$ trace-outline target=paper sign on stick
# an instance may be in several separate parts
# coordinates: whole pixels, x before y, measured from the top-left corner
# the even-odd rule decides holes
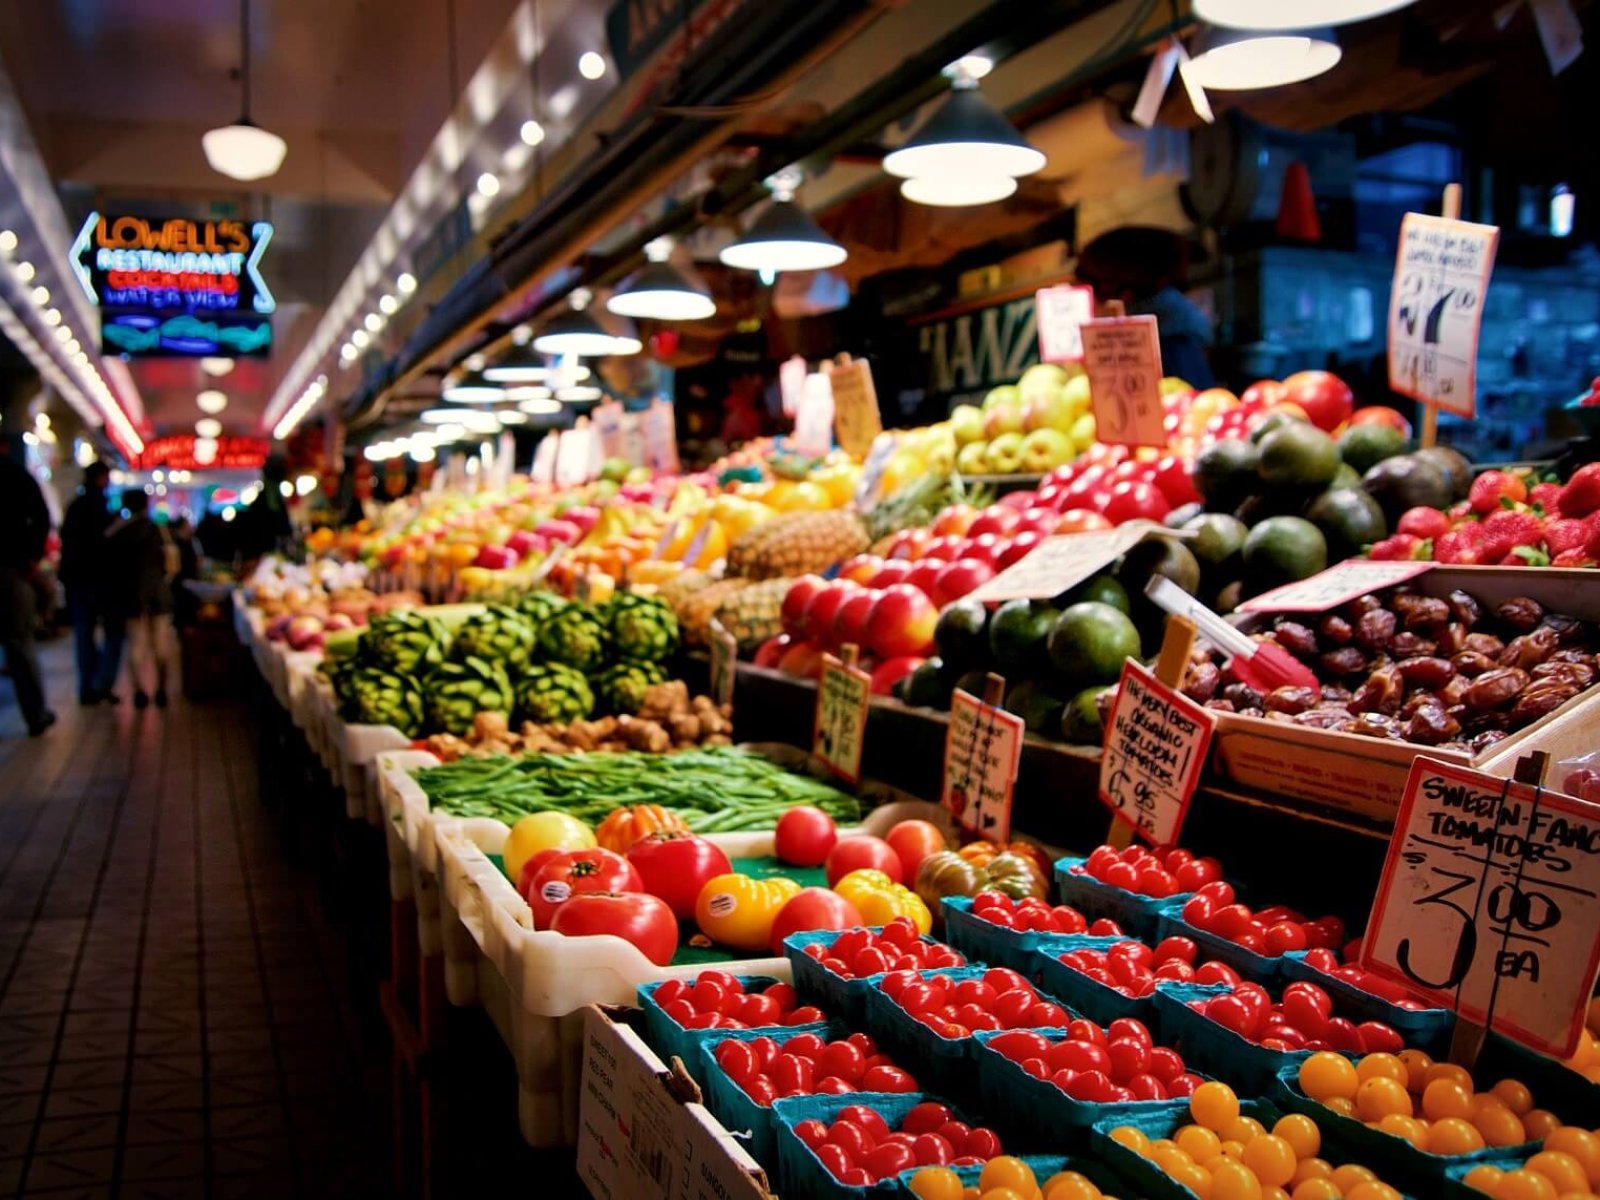
[[[819,680],[814,722],[813,753],[834,773],[852,784],[859,782],[869,702],[871,678],[868,673],[828,656]]]
[[[970,598],[985,602],[1004,601],[1014,599],[1047,599],[1062,594],[1116,560],[1152,532],[1169,532],[1153,521],[1134,520],[1111,529],[1052,536],[1041,541],[1030,553],[970,593]]]
[[[1362,966],[1409,988],[1466,1018],[1559,1059],[1577,1049],[1600,962],[1600,806],[1525,784],[1418,757],[1408,778],[1363,945]]]
[[[1203,773],[1214,724],[1211,712],[1160,681],[1155,675],[1130,659],[1124,668],[1106,734],[1099,785],[1099,799],[1155,846],[1176,844],[1191,799]]]
[[[1097,319],[1081,325],[1085,368],[1090,380],[1098,440],[1109,444],[1164,446],[1168,443],[1160,386],[1163,373],[1156,317],[1148,315]]]
[[[945,764],[941,804],[965,829],[988,840],[1002,843],[1010,839],[1011,813],[1026,723],[1021,717],[985,703],[960,688],[953,695],[945,751]]]
[[[834,405],[833,419],[836,436],[840,446],[858,459],[866,456],[874,439],[883,429],[870,363],[863,359],[853,359],[843,356],[838,364],[824,367],[830,382]]]
[[[1084,322],[1094,319],[1095,305],[1094,293],[1092,287],[1066,285],[1040,289],[1036,294],[1036,324],[1038,333],[1040,361],[1048,363],[1081,362],[1084,356],[1081,327]]]
[[[1388,338],[1389,385],[1395,392],[1468,418],[1475,414],[1475,373],[1483,305],[1493,267],[1499,234],[1499,228],[1407,212],[1401,230],[1390,303]]]
[[[713,618],[710,624],[710,689],[713,700],[719,706],[732,704],[736,674],[737,642],[718,619]]]
[[[1285,612],[1322,613],[1369,593],[1398,585],[1424,574],[1435,565],[1430,562],[1350,559],[1308,578],[1283,585],[1241,603],[1237,610],[1244,612]]]

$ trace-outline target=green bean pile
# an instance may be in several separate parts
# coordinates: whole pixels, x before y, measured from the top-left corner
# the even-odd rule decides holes
[[[826,783],[788,771],[759,755],[730,746],[670,754],[624,753],[549,754],[460,760],[418,772],[416,777],[434,810],[455,817],[491,817],[509,824],[530,813],[557,810],[594,826],[619,807],[655,803],[678,813],[693,832],[702,834],[771,829],[785,810],[804,803],[818,807],[840,823],[853,824],[861,817],[858,800]]]

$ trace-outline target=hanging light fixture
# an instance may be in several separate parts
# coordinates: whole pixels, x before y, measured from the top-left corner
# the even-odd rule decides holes
[[[972,56],[959,60],[948,69],[953,88],[945,100],[909,140],[886,156],[882,165],[889,174],[908,179],[981,179],[992,182],[996,177],[1017,178],[1035,173],[1045,166],[1046,159],[979,90],[979,81],[993,65],[986,58]]]
[[[1212,25],[1235,29],[1270,31],[1336,26],[1378,17],[1409,6],[1416,0],[1295,0],[1291,4],[1281,0],[1194,0],[1194,13],[1197,18]]]
[[[251,181],[269,177],[278,171],[286,155],[287,145],[283,138],[259,127],[250,118],[249,0],[241,0],[241,54],[242,114],[237,121],[229,125],[211,129],[202,136],[202,144],[208,162],[214,170],[236,180]]]
[[[219,414],[227,408],[228,398],[222,391],[215,389],[207,389],[198,393],[196,397],[196,405],[202,413],[214,416]]]
[[[594,357],[632,355],[642,351],[642,342],[630,333],[614,334],[606,330],[586,308],[592,296],[587,289],[579,288],[572,293],[572,306],[551,319],[532,340],[533,350],[543,354]]]
[[[672,247],[670,239],[660,238],[646,245],[647,265],[606,301],[609,312],[630,318],[669,321],[702,320],[715,315],[716,307],[708,286],[691,272],[680,269],[668,261]]]
[[[820,270],[840,265],[848,256],[847,250],[827,234],[793,198],[801,180],[799,171],[791,169],[778,173],[766,182],[773,194],[772,201],[743,235],[720,251],[720,261],[729,266],[746,270],[771,272]]]
[[[1214,91],[1250,90],[1284,86],[1312,79],[1334,68],[1343,55],[1333,30],[1305,28],[1283,32],[1209,28],[1203,31],[1192,59],[1181,67],[1189,83]]]
[[[1018,190],[1018,181],[1010,176],[953,175],[911,178],[901,181],[900,192],[908,201],[929,206],[948,207],[967,207],[996,202],[1008,198]]]
[[[496,383],[489,381],[479,372],[467,372],[456,376],[447,376],[441,390],[441,398],[448,402],[462,404],[487,404],[501,402],[505,397],[505,388]]]

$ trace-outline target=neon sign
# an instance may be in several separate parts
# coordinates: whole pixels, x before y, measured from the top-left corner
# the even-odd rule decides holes
[[[180,434],[156,438],[147,443],[144,451],[130,461],[133,470],[150,470],[158,467],[181,470],[213,470],[234,469],[257,470],[263,466],[271,449],[271,443],[265,438],[234,436],[225,436],[217,439],[217,454],[203,463],[195,457],[196,435]]]
[[[158,219],[90,212],[72,246],[71,263],[89,299],[101,309],[103,352],[131,356],[264,356],[272,345],[271,315],[277,302],[258,270],[274,230],[270,223],[233,220]]]

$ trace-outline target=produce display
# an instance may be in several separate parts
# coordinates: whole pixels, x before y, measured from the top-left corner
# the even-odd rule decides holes
[[[830,1125],[814,1118],[795,1124],[794,1133],[833,1178],[848,1186],[865,1186],[898,1176],[912,1167],[939,1164],[977,1165],[1002,1154],[1001,1138],[991,1129],[961,1122],[949,1105],[927,1100],[910,1108],[898,1122],[889,1122],[870,1101],[845,1107]]]
[[[1016,1156],[1002,1155],[983,1162],[974,1186],[968,1187],[961,1174],[948,1167],[940,1166],[923,1167],[913,1174],[906,1186],[918,1200],[1011,1200],[1015,1196],[1037,1196],[1042,1200],[1117,1200],[1114,1194],[1103,1192],[1095,1182],[1078,1170],[1063,1170],[1045,1177],[1043,1182],[1028,1162]]]
[[[1276,1001],[1264,986],[1247,980],[1231,984],[1228,993],[1188,1002],[1192,1010],[1249,1041],[1269,1049],[1287,1051],[1331,1049],[1349,1053],[1399,1052],[1405,1044],[1395,1029],[1380,1021],[1356,1021],[1334,1013],[1334,1004],[1327,992],[1312,982],[1289,983]]]
[[[856,1033],[831,1042],[816,1034],[802,1033],[779,1044],[761,1037],[747,1041],[726,1040],[718,1045],[716,1056],[719,1067],[758,1105],[769,1106],[775,1099],[818,1094],[839,1095],[857,1092],[882,1093],[908,1093],[918,1091],[917,1080],[908,1072],[898,1067],[888,1055],[880,1053],[870,1035]]]
[[[694,980],[667,979],[654,991],[653,998],[667,1016],[687,1029],[719,1028],[736,1029],[776,1025],[793,1026],[814,1023],[826,1018],[816,1007],[798,1005],[794,988],[786,983],[775,983],[756,991],[749,991],[739,978],[727,972],[708,970],[699,973]],[[754,1047],[761,1056],[763,1065],[771,1061],[766,1048],[756,1042],[731,1042],[726,1044]]]

